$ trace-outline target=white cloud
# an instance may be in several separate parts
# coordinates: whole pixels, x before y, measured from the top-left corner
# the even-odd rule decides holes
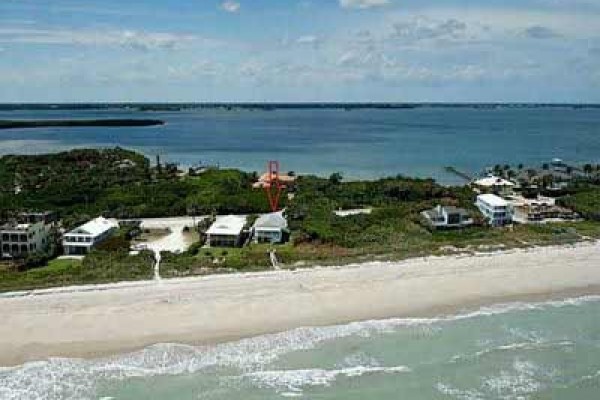
[[[122,47],[142,50],[163,49],[174,49],[193,42],[209,43],[209,40],[192,35],[164,32],[148,32],[129,30],[83,30],[49,29],[9,28],[0,28],[0,43],[14,43],[60,45],[82,45]]]
[[[390,0],[338,0],[342,8],[357,9],[366,9],[376,7],[384,6],[390,4]]]
[[[319,43],[319,39],[317,36],[313,35],[306,35],[298,38],[296,41],[299,44],[308,44],[315,45]]]
[[[239,11],[241,7],[241,5],[238,1],[226,0],[228,1],[224,1],[221,5],[221,9],[227,12],[231,13],[235,13]]]
[[[463,22],[455,19],[437,20],[432,20],[424,17],[420,17],[409,21],[398,22],[393,25],[394,31],[394,36],[401,39],[418,41],[432,39],[456,39],[464,36],[468,26]]]

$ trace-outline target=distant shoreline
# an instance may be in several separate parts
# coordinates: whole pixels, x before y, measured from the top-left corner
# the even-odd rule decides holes
[[[67,119],[62,120],[0,120],[0,129],[16,129],[33,128],[56,127],[133,127],[150,126],[162,125],[166,124],[163,120],[149,119]]]
[[[115,103],[0,103],[0,111],[18,111],[26,110],[30,111],[49,110],[75,111],[88,110],[122,110],[138,112],[172,112],[192,110],[212,109],[229,111],[242,110],[251,110],[268,111],[296,109],[301,110],[311,110],[315,109],[348,111],[369,109],[384,110],[406,110],[422,108],[458,108],[489,109],[512,108],[516,109],[549,108],[595,109],[600,108],[600,104],[594,103],[538,103],[516,102],[511,103],[489,102],[470,102],[454,103],[432,102],[303,102],[156,102]]]

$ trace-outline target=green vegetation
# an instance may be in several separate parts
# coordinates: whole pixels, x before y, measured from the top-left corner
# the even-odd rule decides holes
[[[69,228],[100,214],[107,217],[128,218],[184,215],[190,212],[198,214],[221,213],[260,213],[268,210],[263,193],[252,189],[251,185],[256,179],[256,175],[235,170],[209,170],[199,176],[192,177],[179,175],[176,168],[171,165],[151,167],[148,159],[137,153],[119,148],[100,150],[75,150],[56,154],[32,156],[5,156],[0,159],[0,208],[4,213],[0,219],[12,210],[34,209],[58,211],[63,219],[63,224]]]
[[[297,182],[294,200],[288,205],[287,213],[292,231],[292,243],[281,246],[257,245],[253,244],[242,249],[203,249],[196,245],[183,254],[164,253],[162,258],[161,275],[168,277],[255,270],[270,268],[268,249],[275,248],[281,263],[287,268],[315,265],[339,264],[377,259],[384,260],[394,260],[434,254],[447,254],[461,252],[478,252],[537,245],[551,245],[572,243],[589,237],[600,238],[600,224],[591,221],[540,225],[516,225],[512,228],[489,229],[474,210],[473,195],[470,189],[463,187],[442,187],[429,180],[410,179],[402,177],[388,178],[371,182],[343,182],[337,175],[329,179],[310,177],[300,177]],[[459,206],[471,211],[476,220],[475,226],[462,230],[432,231],[422,223],[419,212],[438,204],[442,204]],[[339,217],[334,214],[335,209],[361,208],[367,206],[375,206],[370,214],[362,214]]]
[[[161,274],[163,278],[241,271],[252,271],[270,268],[269,250],[275,248],[282,268],[295,268],[317,264],[324,265],[373,260],[396,260],[410,257],[463,252],[491,251],[506,248],[569,243],[589,238],[600,238],[600,189],[593,177],[594,168],[585,167],[589,180],[578,180],[570,185],[561,203],[591,220],[585,222],[538,225],[516,225],[511,228],[492,229],[487,227],[474,206],[474,194],[469,187],[444,187],[429,179],[413,179],[399,176],[370,181],[346,181],[337,173],[327,178],[302,175],[288,191],[294,198],[282,198],[292,234],[290,243],[278,246],[255,244],[239,249],[202,249],[204,236],[183,254],[162,253]],[[233,170],[208,169],[197,176],[183,175],[173,164],[151,166],[149,160],[134,152],[118,148],[102,150],[75,150],[63,153],[35,156],[7,156],[0,158],[0,208],[4,213],[0,218],[23,209],[54,210],[61,214],[64,227],[68,229],[99,214],[109,217],[126,218],[176,216],[180,215],[255,214],[269,211],[263,190],[251,189],[257,174]],[[133,257],[128,254],[132,233],[129,229],[121,229],[81,262],[68,260],[52,261],[45,267],[30,269],[44,264],[48,257],[28,260],[24,267],[7,264],[0,265],[0,291],[89,283],[98,283],[152,278],[153,255],[145,251]],[[440,204],[462,207],[471,213],[476,222],[473,227],[456,231],[433,231],[421,221],[420,212]],[[340,217],[335,214],[336,209],[371,208],[371,213]],[[199,230],[206,230],[211,219],[205,219]],[[510,171],[510,167],[497,165],[498,172]],[[519,165],[517,170],[527,173],[525,166]]]
[[[242,248],[193,248],[181,254],[162,252],[161,274],[164,278],[265,270],[271,268],[267,251],[274,248],[283,268],[292,269],[320,265],[336,265],[377,260],[390,261],[433,255],[484,252],[535,246],[570,244],[589,238],[600,239],[600,224],[589,221],[585,222],[538,225],[517,225],[513,228],[491,229],[484,227],[473,227],[461,230],[436,231],[432,232],[413,222],[407,223],[403,230],[395,231],[388,227],[388,231],[392,233],[394,240],[375,240],[348,247],[331,243],[304,242],[300,243],[290,243],[273,247],[265,244],[255,244]]]
[[[52,127],[129,127],[163,125],[164,121],[149,119],[97,119],[92,120],[9,120],[0,120],[0,129],[29,128]]]
[[[149,252],[143,252],[135,256],[129,256],[127,252],[106,252],[96,251],[85,257],[84,261],[64,259],[50,261],[46,267],[38,268],[22,272],[14,270],[8,262],[0,267],[0,291],[7,291],[35,289],[51,287],[84,284],[93,284],[146,279],[151,279],[153,275],[153,255]]]
[[[560,202],[565,206],[571,208],[577,212],[586,219],[592,219],[590,220],[600,221],[600,187],[594,186],[596,187],[586,187],[577,193],[564,197]]]
[[[349,248],[364,246],[400,243],[405,241],[406,236],[413,233],[418,227],[419,213],[438,204],[460,206],[473,211],[473,194],[467,187],[444,187],[437,184],[432,180],[412,179],[399,176],[375,181],[347,182],[339,182],[334,184],[329,180],[313,177],[302,177],[298,179],[296,196],[287,211],[294,236],[295,243],[317,242],[323,244],[327,243]],[[334,215],[336,209],[362,208],[367,206],[375,207],[372,213],[341,217]]]

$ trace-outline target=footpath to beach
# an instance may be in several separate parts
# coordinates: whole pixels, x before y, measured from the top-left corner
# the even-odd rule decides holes
[[[0,365],[7,366],[54,356],[71,357],[94,357],[133,350],[160,342],[178,342],[195,344],[225,341],[303,326],[328,325],[371,319],[441,315],[501,302],[537,300],[600,294],[600,243],[583,243],[574,246],[538,248],[475,256],[435,257],[387,263],[373,263],[342,267],[334,267],[142,282],[79,288],[56,289],[18,295],[4,295],[0,297]]]

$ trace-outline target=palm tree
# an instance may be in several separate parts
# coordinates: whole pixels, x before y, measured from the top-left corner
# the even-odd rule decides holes
[[[542,178],[542,186],[547,189],[548,187],[552,186],[554,179],[552,175],[548,174],[549,175],[544,175]]]
[[[334,185],[338,185],[342,181],[343,177],[342,177],[341,173],[337,172],[330,175],[329,180],[330,184]]]

